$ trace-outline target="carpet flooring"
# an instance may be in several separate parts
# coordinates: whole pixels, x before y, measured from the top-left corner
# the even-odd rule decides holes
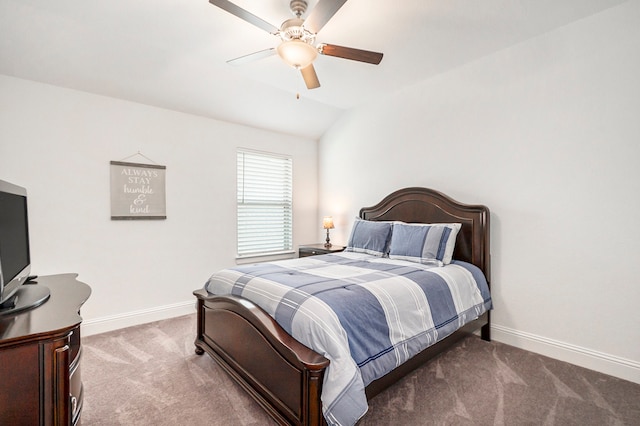
[[[640,385],[545,357],[496,342],[485,342],[475,337],[469,337],[371,400],[368,413],[359,421],[358,426],[411,425],[640,425]],[[195,318],[194,314],[83,338],[82,378],[84,385],[83,425],[227,425],[250,426],[275,424],[250,397],[221,370],[206,353],[200,357],[194,353]]]

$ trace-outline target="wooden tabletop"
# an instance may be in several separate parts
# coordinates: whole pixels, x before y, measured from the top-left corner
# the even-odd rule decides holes
[[[26,284],[21,287],[46,286],[50,291],[50,298],[40,306],[17,313],[0,316],[0,346],[11,344],[21,340],[28,341],[43,335],[51,335],[64,332],[80,324],[82,320],[79,314],[80,308],[89,297],[92,289],[86,284],[77,280],[77,274],[61,274],[41,277],[36,279],[37,284]],[[19,291],[28,291],[28,289],[19,289]]]

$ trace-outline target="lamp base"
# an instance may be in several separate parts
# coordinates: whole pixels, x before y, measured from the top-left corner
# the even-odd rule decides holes
[[[329,229],[327,229],[326,243],[324,245],[325,248],[330,248],[332,245],[330,241],[329,234]]]

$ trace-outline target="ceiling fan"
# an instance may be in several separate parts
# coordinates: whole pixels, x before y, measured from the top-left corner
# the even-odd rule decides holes
[[[334,15],[347,0],[320,0],[305,19],[301,18],[307,9],[308,4],[307,0],[290,0],[289,6],[295,17],[284,21],[278,28],[231,2],[227,0],[209,0],[210,3],[280,38],[281,42],[277,48],[271,48],[249,54],[227,61],[232,64],[238,64],[267,57],[276,54],[287,64],[300,70],[307,89],[313,89],[321,87],[313,63],[318,54],[353,60],[378,65],[381,61],[384,54],[375,52],[329,44],[321,43],[314,47],[316,35]]]

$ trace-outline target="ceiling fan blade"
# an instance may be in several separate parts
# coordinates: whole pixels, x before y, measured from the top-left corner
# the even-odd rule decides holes
[[[314,89],[320,87],[320,83],[318,78],[312,63],[306,67],[301,69],[301,73],[307,88],[308,89]]]
[[[225,0],[209,0],[210,3],[242,19],[272,34],[277,33],[280,29],[256,16],[242,8],[229,1]]]
[[[304,22],[304,27],[313,33],[318,33],[347,0],[319,0]]]
[[[250,62],[268,57],[273,55],[277,52],[275,48],[270,48],[263,50],[259,51],[249,54],[238,57],[227,61],[228,64],[234,65],[241,65]]]
[[[375,52],[341,46],[322,43],[318,45],[318,50],[320,54],[358,61],[378,65],[381,61],[383,57],[382,53]]]

